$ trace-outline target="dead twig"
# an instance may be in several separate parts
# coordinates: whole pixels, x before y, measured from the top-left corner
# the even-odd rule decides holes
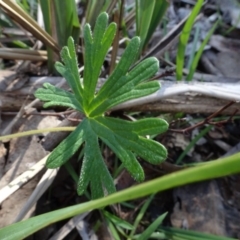
[[[238,111],[239,110],[234,111],[232,115],[226,120],[218,121],[219,122],[211,121],[211,119],[212,119],[221,113],[226,109],[235,103],[235,101],[231,101],[223,107],[206,118],[202,121],[192,126],[188,127],[184,129],[169,129],[170,131],[180,133],[184,133],[184,134],[189,132],[198,127],[202,126],[206,124],[215,125],[221,125],[226,123],[232,121],[232,119],[236,114]]]

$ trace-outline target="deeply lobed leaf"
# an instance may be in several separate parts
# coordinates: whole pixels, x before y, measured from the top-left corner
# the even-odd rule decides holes
[[[108,20],[108,16],[106,13],[102,13],[97,20],[94,31],[93,35],[92,35],[90,26],[87,24],[84,29],[84,34],[85,52],[87,53],[84,57],[85,64],[84,77],[83,81],[84,83],[84,88],[88,90],[84,92],[84,96],[86,108],[89,103],[93,100],[98,79],[101,69],[104,60],[108,50],[112,43],[116,30],[116,24],[112,23],[107,27]]]
[[[84,154],[78,184],[78,194],[83,194],[87,187],[90,186],[92,198],[97,198],[116,191],[113,180],[108,170],[101,153],[99,146],[99,139],[109,146],[132,176],[136,181],[144,181],[144,173],[142,168],[137,159],[138,156],[153,164],[161,163],[167,156],[167,152],[164,146],[153,140],[145,138],[148,135],[159,134],[167,130],[168,126],[167,122],[161,119],[154,118],[144,119],[133,122],[123,120],[104,116],[105,111],[118,104],[128,100],[148,95],[158,90],[161,87],[157,81],[145,82],[158,71],[159,65],[157,58],[150,58],[145,60],[130,70],[139,53],[140,39],[136,36],[130,41],[117,66],[113,72],[98,93],[94,93],[103,62],[114,37],[116,29],[115,23],[108,25],[108,17],[106,13],[102,13],[98,18],[93,33],[87,23],[84,28],[84,44],[85,48],[84,57],[84,68],[83,81],[81,82],[77,64],[77,60],[74,43],[71,37],[68,41],[68,47],[64,47],[61,53],[64,64],[56,63],[56,68],[66,79],[74,94],[55,87],[50,84],[45,84],[43,88],[37,90],[35,94],[39,99],[47,102],[44,106],[60,105],[72,108],[85,113],[86,117],[71,134],[54,149],[47,161],[47,167],[52,168],[59,167],[75,154],[82,144]]]
[[[78,110],[78,111],[83,112],[83,110],[81,107],[81,106],[73,94],[71,93],[56,87],[48,83],[44,83],[44,85],[42,85],[46,88],[40,88],[35,92],[35,96],[43,101],[45,101],[44,107],[57,106],[63,106],[72,108]],[[57,98],[55,97],[58,96]]]

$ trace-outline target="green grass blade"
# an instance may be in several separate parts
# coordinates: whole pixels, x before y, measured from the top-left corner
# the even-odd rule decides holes
[[[191,80],[193,79],[193,76],[196,69],[201,56],[202,56],[202,55],[204,48],[208,42],[210,38],[216,29],[218,25],[219,21],[217,21],[213,26],[208,33],[206,37],[202,43],[196,55],[195,56],[190,68],[189,74],[187,75],[186,80],[190,81]]]
[[[149,29],[152,17],[154,10],[155,5],[155,1],[137,0],[136,1],[136,9],[137,15],[136,13],[137,20],[136,18],[137,28],[136,35],[138,35],[142,40],[140,49],[142,49],[148,34]]]
[[[146,212],[146,211],[153,199],[155,195],[153,193],[145,202],[141,208],[135,220],[133,225],[134,227],[130,233],[128,239],[132,239],[132,238],[136,231],[138,226],[139,226],[140,222],[141,221],[143,217]]]
[[[137,28],[136,35],[138,35],[141,39],[142,40],[140,49],[142,50],[147,44],[163,17],[169,5],[169,2],[165,0],[155,0],[151,1],[147,0],[136,0],[136,22]]]
[[[48,0],[39,0],[39,1],[41,8],[43,16],[44,24],[45,29],[48,34],[52,36],[53,36],[52,24],[53,20],[53,14],[51,14],[52,11],[51,6],[51,2]],[[57,60],[54,52],[52,48],[48,46],[47,45],[48,63],[48,68],[49,72],[53,72],[54,70],[54,62]]]
[[[66,131],[70,132],[75,130],[75,127],[57,127],[53,128],[47,128],[35,130],[31,130],[17,133],[13,134],[6,135],[2,136],[0,136],[0,141],[7,140],[15,138],[24,137],[33,135],[45,132],[55,132]]]
[[[160,232],[164,233],[167,239],[175,239],[194,240],[231,240],[235,240],[232,238],[218,236],[210,234],[202,233],[194,231],[181,229],[175,228],[165,227],[161,227],[159,228]]]
[[[200,166],[187,169],[170,174],[164,176],[125,190],[113,194],[103,198],[91,201],[59,210],[40,215],[11,225],[1,229],[0,232],[0,240],[9,240],[22,239],[43,228],[55,222],[72,217],[79,214],[95,209],[101,208],[106,206],[112,204],[146,196],[150,194],[176,187],[186,184],[220,177],[238,173],[240,172],[240,152],[231,156],[204,164]]]
[[[165,214],[160,215],[153,223],[148,226],[146,230],[142,233],[141,234],[139,238],[138,239],[138,240],[142,240],[149,239],[152,233],[157,229],[164,219],[166,217],[167,213],[163,213]]]
[[[86,22],[90,24],[92,26],[94,26],[97,18],[100,14],[102,12],[107,10],[112,1],[110,0],[89,0],[88,2],[86,14]]]
[[[59,0],[49,1],[51,0],[40,0],[40,3],[43,15],[45,29],[57,42],[60,47],[67,45],[67,40],[71,35],[77,43],[80,32],[80,26],[79,22],[76,8],[76,4],[74,0],[65,1]],[[49,70],[53,71],[54,61],[58,60],[57,56],[50,47],[47,48],[48,54],[48,62]]]
[[[132,230],[133,228],[133,226],[128,222],[112,214],[107,211],[103,210],[103,213],[105,217],[106,217],[113,223],[117,226],[127,230]]]
[[[191,52],[189,58],[189,60],[187,64],[187,69],[189,70],[192,64],[195,54],[197,51],[197,44],[199,40],[200,30],[200,25],[196,25],[194,36],[192,47]]]
[[[69,37],[72,36],[75,42],[78,43],[78,40],[80,32],[80,24],[78,18],[77,7],[75,1],[73,0],[64,1],[60,0],[54,0],[55,22],[56,20],[55,25],[57,35],[57,39],[60,46],[61,47],[65,46]]]
[[[195,145],[199,140],[211,130],[212,126],[210,125],[208,126],[201,131],[200,132],[188,145],[186,148],[181,154],[176,161],[176,164],[180,164],[181,163],[183,159],[186,155]]]
[[[177,80],[182,80],[182,74],[184,65],[185,51],[191,31],[194,21],[198,14],[201,9],[204,0],[198,0],[189,17],[187,21],[184,26],[183,30],[180,36],[180,40],[179,40],[177,56],[176,63],[177,66],[176,69]]]

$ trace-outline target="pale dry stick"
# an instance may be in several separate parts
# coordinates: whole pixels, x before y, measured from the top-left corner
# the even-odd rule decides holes
[[[0,58],[7,59],[23,60],[40,61],[47,61],[47,55],[44,54],[43,51],[29,50],[20,51],[17,49],[12,49],[4,48],[6,49],[1,48],[0,51]]]
[[[90,240],[90,238],[88,232],[87,225],[86,221],[80,220],[82,221],[78,221],[74,219],[74,223],[78,232],[82,239],[86,240]]]
[[[91,212],[86,212],[82,214],[74,217],[69,220],[60,230],[59,228],[59,231],[54,234],[49,240],[61,240],[65,238],[76,226],[79,222],[83,221],[83,219]]]
[[[168,83],[165,81],[159,81],[162,85],[160,89],[156,92],[148,96],[128,101],[124,103],[120,104],[111,110],[117,110],[124,109],[132,107],[140,106],[147,103],[156,102],[160,100],[172,97],[176,95],[181,94],[193,92],[217,98],[222,99],[233,101],[240,101],[240,94],[239,96],[240,88],[240,84],[236,83],[236,84],[211,83],[187,82]]]
[[[33,166],[26,171],[20,175],[7,185],[0,190],[0,204],[5,200],[12,194],[25,184],[43,169],[45,166],[46,161],[49,155],[49,154],[46,156],[38,162]]]
[[[227,100],[239,101],[240,83],[236,82],[226,83],[222,82],[224,80],[220,78],[221,82],[207,82],[202,83],[197,81],[188,82],[164,81],[159,80],[162,86],[160,90],[152,95],[137,99],[136,101],[129,101],[113,108],[113,110],[122,109],[128,109],[133,107],[136,111],[140,110],[140,109],[144,111],[144,106],[146,106],[145,110],[146,109],[151,110],[151,106],[146,103],[153,103],[156,105],[159,100],[166,101],[172,98],[171,105],[172,106],[160,107],[160,109],[164,109],[164,111],[176,112],[181,111],[187,112],[191,106],[191,102],[194,105],[199,105],[199,103],[194,102],[194,99],[188,98],[183,94],[189,93],[190,90],[197,93],[201,93],[207,96],[203,99],[206,103],[209,98],[208,113],[215,111],[217,109],[213,106],[215,105],[211,106],[214,99],[218,99],[222,101]],[[0,96],[0,100],[2,101],[2,106],[1,108],[9,111],[10,106],[14,105],[14,109],[19,109],[22,102],[20,97],[19,102],[14,102],[12,98],[9,98],[4,96]],[[45,78],[40,77],[38,81],[37,79],[38,85],[46,81],[46,79],[54,84],[58,81],[53,78]],[[201,112],[204,113],[205,108],[199,108],[191,111],[191,113]],[[102,86],[105,80],[99,79],[97,90]],[[29,89],[27,89],[17,93],[23,96]],[[179,96],[181,102],[185,102],[179,109]],[[237,79],[233,79],[231,80],[237,81]],[[197,87],[194,90],[193,87]],[[176,104],[173,104],[175,100]],[[212,107],[212,111],[210,110]]]
[[[48,169],[42,177],[41,179],[32,193],[25,204],[24,205],[16,218],[13,223],[17,222],[21,220],[22,220],[32,207],[39,199],[42,195],[48,188],[52,183],[56,176],[58,172],[59,168],[55,169]]]

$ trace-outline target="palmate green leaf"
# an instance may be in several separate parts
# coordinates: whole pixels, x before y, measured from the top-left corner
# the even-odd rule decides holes
[[[159,65],[158,60],[153,57],[145,60],[130,70],[139,53],[140,40],[137,36],[131,40],[121,58],[117,66],[101,89],[96,94],[95,90],[102,64],[115,35],[116,25],[111,23],[108,27],[108,17],[106,13],[102,13],[98,18],[93,33],[88,23],[84,29],[84,44],[85,48],[84,57],[84,69],[83,80],[81,83],[78,67],[74,43],[72,37],[68,41],[68,46],[63,48],[61,55],[64,64],[57,62],[55,67],[66,79],[73,92],[73,94],[60,89],[48,84],[38,90],[35,95],[40,99],[47,102],[44,106],[61,105],[72,108],[85,113],[86,117],[79,125],[76,130],[72,133],[54,149],[47,161],[47,167],[52,168],[60,167],[62,165],[77,152],[78,148],[82,145],[84,153],[78,185],[78,194],[83,194],[89,185],[93,199],[112,193],[116,191],[113,180],[108,170],[101,153],[99,146],[99,140],[101,140],[110,147],[136,181],[144,181],[144,172],[137,158],[139,156],[149,162],[155,164],[159,164],[166,158],[167,154],[165,147],[151,139],[147,139],[145,135],[150,135],[159,134],[167,130],[168,126],[167,122],[161,119],[150,118],[131,122],[115,118],[105,117],[104,113],[112,107],[128,100],[148,95],[158,90],[161,87],[157,81],[145,82],[158,71]]]

